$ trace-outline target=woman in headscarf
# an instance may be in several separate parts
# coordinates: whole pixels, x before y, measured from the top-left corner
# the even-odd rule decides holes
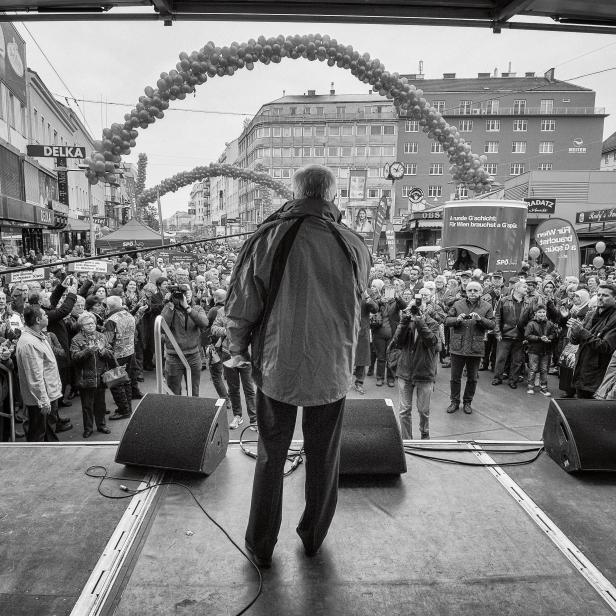
[[[575,396],[575,388],[572,382],[576,358],[577,346],[570,343],[568,332],[564,340],[565,344],[560,357],[560,366],[559,387],[564,393],[562,397],[571,398]],[[590,295],[586,289],[579,289],[573,293],[571,309],[561,306],[561,317],[560,326],[566,328],[566,323],[569,318],[575,318],[583,321],[590,309]]]

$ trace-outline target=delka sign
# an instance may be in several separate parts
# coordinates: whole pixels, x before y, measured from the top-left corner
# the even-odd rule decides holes
[[[27,145],[27,155],[34,157],[50,157],[57,158],[61,157],[82,159],[86,157],[86,148],[82,146],[63,146],[41,145]]]

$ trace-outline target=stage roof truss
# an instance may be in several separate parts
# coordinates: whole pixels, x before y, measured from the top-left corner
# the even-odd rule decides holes
[[[496,0],[373,0],[369,2],[358,0],[336,0],[332,2],[323,0],[171,0],[4,0],[0,20],[7,21],[151,20],[170,25],[175,21],[265,21],[288,22],[388,24],[491,28],[496,34],[504,29],[515,29],[612,34],[616,33],[616,3],[612,0]]]

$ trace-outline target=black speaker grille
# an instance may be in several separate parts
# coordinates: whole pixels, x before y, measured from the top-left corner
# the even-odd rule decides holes
[[[168,395],[164,394],[147,394],[141,401],[133,413],[117,452],[116,461],[125,464],[201,472],[210,428],[218,410],[215,399]]]
[[[384,474],[398,474],[406,472],[406,462],[403,449],[401,435],[393,409],[382,399],[351,400],[347,398],[345,408],[342,432],[340,470],[340,475],[355,474],[361,475]]]

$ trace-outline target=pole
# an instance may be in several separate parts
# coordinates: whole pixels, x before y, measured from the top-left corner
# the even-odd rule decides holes
[[[95,241],[94,220],[93,215],[94,217],[92,198],[91,184],[88,181],[88,199],[90,222],[90,252],[91,256],[96,256]]]
[[[159,220],[159,227],[161,238],[161,246],[164,246],[164,232],[163,225],[162,210],[160,198],[160,190],[161,189],[157,188],[157,200]]]

